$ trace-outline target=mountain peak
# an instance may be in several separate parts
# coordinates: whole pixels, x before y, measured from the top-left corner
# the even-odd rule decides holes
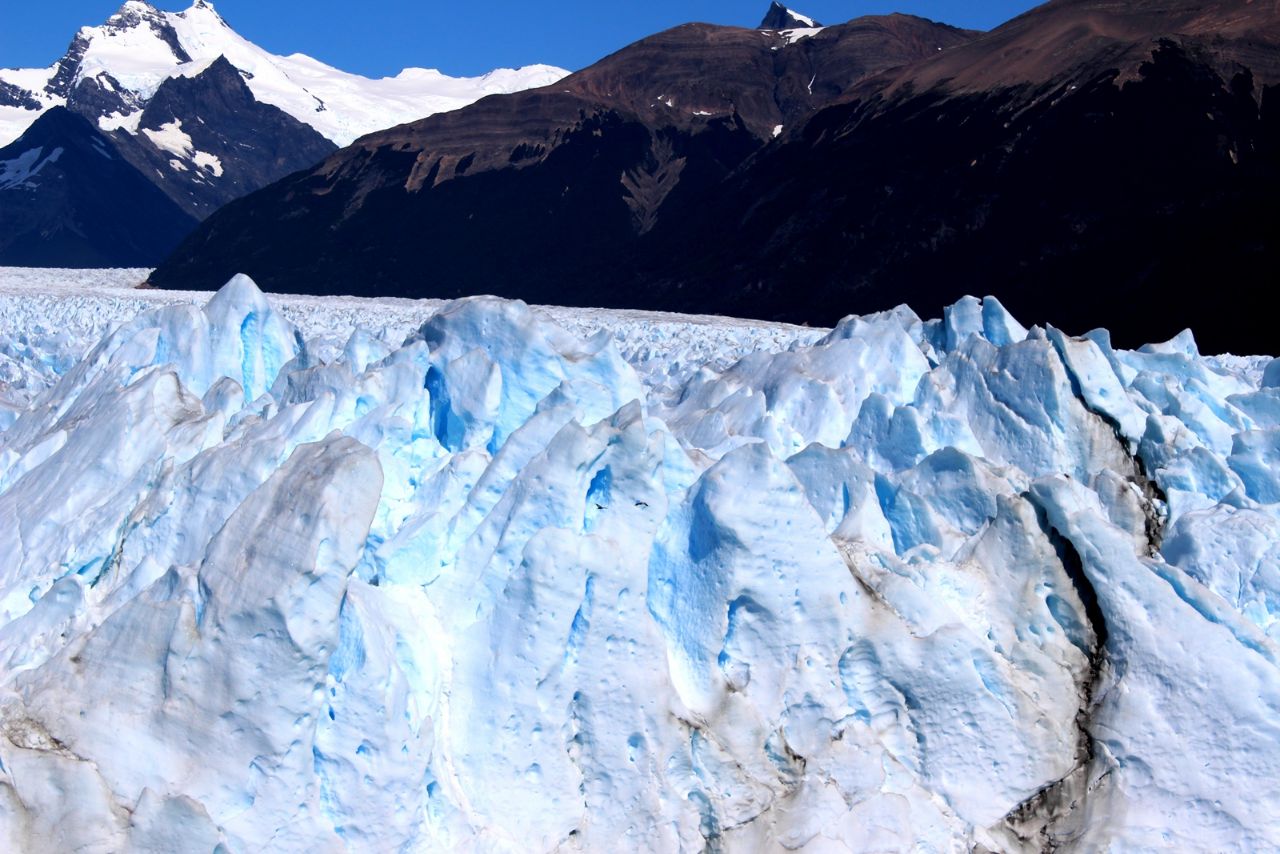
[[[365,134],[433,113],[455,109],[487,95],[547,85],[569,73],[541,65],[523,69],[498,69],[482,78],[457,78],[412,70],[403,78],[370,79],[332,67],[304,55],[277,56],[239,35],[221,15],[213,0],[186,0],[182,4],[145,0],[114,0],[115,11],[102,23],[80,27],[64,54],[51,69],[0,69],[0,145],[13,141],[44,109],[63,104],[110,129],[135,127],[137,115],[166,79],[198,73],[222,53],[249,86],[256,100],[275,106],[334,141],[344,145]]]
[[[126,0],[108,20],[109,23],[123,20],[127,23],[135,23],[140,19],[154,18],[160,15],[159,10],[146,0]]]
[[[187,17],[196,12],[204,13],[211,16],[219,21],[225,22],[216,9],[213,3],[208,0],[195,0],[187,10],[179,14],[183,17]]]
[[[824,26],[812,18],[794,11],[779,3],[774,0],[760,25],[757,29],[778,30],[816,28]]]

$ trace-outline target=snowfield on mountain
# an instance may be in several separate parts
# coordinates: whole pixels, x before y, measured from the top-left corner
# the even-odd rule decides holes
[[[359,136],[438,112],[457,109],[485,96],[552,84],[569,72],[547,65],[495,70],[473,78],[451,77],[433,69],[407,68],[394,77],[371,79],[334,68],[302,53],[280,56],[269,53],[232,30],[208,0],[197,0],[183,12],[164,12],[144,0],[128,0],[101,26],[80,28],[65,56],[48,69],[0,69],[0,147],[16,139],[39,114],[53,106],[64,105],[77,89],[87,84],[101,104],[115,108],[96,119],[103,131],[123,128],[135,134],[142,109],[165,79],[197,76],[219,57],[224,57],[241,73],[257,100],[277,107],[340,145],[347,145]]]
[[[1190,334],[1132,352],[1113,348],[1104,330],[1079,337],[1018,323],[995,299],[965,298],[927,322],[905,308],[846,320],[831,330],[620,312],[547,310],[485,296],[444,303],[267,297],[241,275],[212,297],[96,287],[52,289],[5,274],[0,302],[0,843],[9,851],[776,850],[1277,850],[1280,841],[1280,518],[1280,362],[1200,355]]]

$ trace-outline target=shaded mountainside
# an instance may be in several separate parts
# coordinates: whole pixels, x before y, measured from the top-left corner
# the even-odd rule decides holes
[[[1275,199],[1280,195],[1280,3],[1253,0],[1104,2],[1056,0],[981,36],[902,16],[860,19],[797,39],[791,34],[690,25],[647,39],[545,90],[483,101],[471,108],[366,138],[320,166],[226,207],[196,232],[152,278],[162,286],[215,287],[236,271],[249,272],[274,291],[449,296],[484,292],[554,303],[718,313],[820,324],[906,302],[927,315],[968,292],[994,293],[1015,311],[1079,332],[1105,324],[1122,345],[1168,337],[1189,325],[1207,350],[1270,351],[1275,346],[1258,308],[1280,267]]]
[[[56,107],[41,115],[25,135],[0,151],[0,162],[17,174],[36,147],[87,154],[55,165],[29,180],[0,183],[0,221],[15,223],[3,238],[7,263],[35,266],[151,266],[166,256],[203,218],[223,204],[317,162],[337,147],[280,109],[255,101],[237,71],[224,59],[219,59],[198,75],[164,81],[140,115],[136,134],[121,130],[104,132],[70,108]]]
[[[1275,200],[1280,192],[1280,91],[1258,85],[1246,71],[1225,80],[1182,47],[1166,41],[1141,68],[1138,78],[1118,86],[1110,73],[1066,87],[1027,106],[1015,90],[947,97],[936,92],[891,103],[860,101],[821,113],[793,143],[773,149],[674,226],[653,235],[662,253],[637,256],[638,274],[650,284],[639,303],[828,324],[849,311],[883,309],[905,301],[926,314],[964,293],[993,293],[1018,312],[1032,312],[1076,334],[1103,324],[1126,346],[1169,337],[1190,326],[1207,351],[1271,352],[1275,338],[1261,310],[1280,267],[1280,225]]]
[[[141,114],[136,135],[119,129],[110,135],[118,150],[191,215],[201,219],[227,202],[318,162],[338,148],[311,128],[276,107],[256,101],[238,71],[222,56],[197,76],[172,78],[162,83]]]
[[[86,119],[60,106],[45,112],[22,137],[0,150],[0,265],[46,266],[54,259],[62,266],[142,266],[170,251],[198,223],[116,151],[106,137]]]
[[[1134,346],[1192,328],[1205,349],[1271,353],[1276,345],[1261,308],[1280,268],[1280,88],[1280,2],[1079,2],[1060,0],[1047,4],[972,42],[865,82],[814,118],[786,144],[766,151],[679,223],[652,236],[661,250],[638,253],[636,270],[647,283],[643,304],[705,309],[827,324],[847,313],[887,308],[904,301],[929,314],[968,292],[994,293],[1015,311],[1029,312],[1076,333],[1106,325],[1118,343]]]
[[[699,206],[736,169],[778,135],[870,76],[964,42],[976,34],[915,18],[896,16],[860,19],[801,38],[765,31],[690,23],[643,40],[550,87],[484,99],[471,107],[366,136],[318,166],[218,211],[155,276],[156,283],[213,288],[237,270],[248,270],[273,291],[445,295],[500,291],[537,301],[618,304],[626,296],[599,293],[618,277],[617,261],[659,222]]]

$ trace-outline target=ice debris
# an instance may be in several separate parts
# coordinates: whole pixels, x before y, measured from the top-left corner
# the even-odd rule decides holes
[[[1280,608],[1280,395],[1276,370],[1200,357],[1189,335],[1136,352],[1114,350],[1104,332],[1079,338],[1018,324],[995,299],[965,299],[928,323],[905,309],[849,319],[819,341],[698,370],[678,385],[638,374],[606,335],[584,342],[522,304],[478,297],[450,304],[402,341],[361,328],[342,347],[312,345],[242,276],[201,307],[178,305],[139,313],[79,359],[43,360],[57,383],[0,411],[0,846],[7,850],[815,850],[1275,850],[1280,840]],[[9,359],[32,354],[10,340]]]

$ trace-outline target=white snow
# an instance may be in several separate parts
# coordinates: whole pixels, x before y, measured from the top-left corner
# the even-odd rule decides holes
[[[22,152],[15,158],[0,162],[0,191],[16,188],[35,188],[30,182],[46,165],[57,162],[65,150],[58,146],[45,156],[43,147],[38,146]]]
[[[1200,357],[1189,334],[1136,352],[1016,322],[995,299],[964,299],[930,322],[902,308],[818,330],[718,319],[532,307],[492,298],[440,302],[265,296],[239,276],[215,296],[120,289],[146,271],[51,273],[0,269],[0,753],[0,837],[8,850],[163,850],[179,838],[197,850],[938,850],[1276,850],[1280,839],[1280,692],[1280,438],[1280,366],[1268,358]]]
[[[772,132],[772,136],[775,138],[779,137],[783,133],[784,126],[780,124],[779,125],[775,125]]]
[[[215,155],[195,149],[191,137],[183,131],[181,120],[176,119],[162,125],[157,129],[142,128],[142,132],[156,147],[193,163],[197,168],[205,170],[217,177],[222,177],[223,169],[220,159]],[[178,171],[187,171],[188,167],[180,160],[174,159],[169,161],[171,167]]]
[[[136,134],[144,110],[137,110],[126,114],[115,112],[106,116],[102,116],[97,119],[98,128],[109,133],[116,130],[123,129],[132,134]]]
[[[182,124],[181,120],[176,119],[156,129],[142,129],[142,133],[147,136],[156,147],[164,151],[184,157],[189,156],[193,149],[193,143],[189,135],[182,131]]]
[[[83,27],[80,32],[89,42],[76,80],[96,77],[102,82],[109,77],[144,104],[168,77],[197,75],[221,55],[251,77],[245,81],[258,100],[278,107],[342,146],[361,135],[443,111],[457,109],[488,95],[552,84],[569,73],[549,65],[532,65],[517,69],[498,69],[477,77],[451,77],[431,69],[407,68],[395,77],[372,79],[345,72],[302,54],[279,56],[269,53],[233,31],[210,4],[198,1],[182,13],[157,12],[139,4],[138,11],[172,27],[191,62],[182,62],[163,38],[150,25]],[[36,93],[43,104],[39,111],[0,107],[0,146],[15,140],[42,111],[63,102],[42,91],[57,69],[0,69],[0,79]],[[114,114],[103,128],[121,127],[136,133],[136,120]]]
[[[223,174],[223,167],[220,159],[216,155],[201,151],[194,151],[191,156],[192,161],[199,168],[209,172],[215,177],[221,177]]]
[[[39,110],[31,110],[21,107],[0,105],[0,148],[17,139],[30,125],[38,115],[49,108],[62,102],[44,92],[44,87],[58,70],[56,66],[40,69],[16,69],[0,68],[0,80],[32,93],[41,106]]]
[[[786,9],[788,16],[809,28],[816,28],[817,25],[814,19],[789,8]]]
[[[787,45],[792,45],[802,40],[813,36],[822,31],[826,27],[807,27],[782,30],[777,33],[784,38]]]

